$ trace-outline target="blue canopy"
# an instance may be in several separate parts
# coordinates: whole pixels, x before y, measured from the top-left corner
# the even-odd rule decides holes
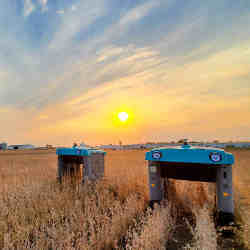
[[[89,156],[94,153],[95,154],[102,154],[106,155],[106,152],[101,150],[98,150],[90,148],[77,147],[73,147],[71,148],[57,148],[56,150],[56,154],[59,155],[63,155],[80,156]]]
[[[192,146],[188,145],[184,145],[177,147],[168,147],[156,148],[146,153],[146,160],[153,161],[177,163],[188,163],[199,164],[220,165],[232,165],[234,162],[234,156],[230,153],[225,152],[224,150],[215,148],[197,147]]]

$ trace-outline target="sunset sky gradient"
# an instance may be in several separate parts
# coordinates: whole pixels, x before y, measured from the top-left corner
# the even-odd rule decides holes
[[[91,144],[126,143],[141,143],[149,141],[168,141],[186,138],[193,140],[250,140],[250,0],[213,0],[207,1],[189,0],[127,0],[121,1],[109,0],[0,0],[0,118],[1,130],[0,141],[6,141],[10,144],[27,143],[38,145],[49,143],[55,145],[71,145],[73,141]],[[118,121],[117,116],[118,112],[126,112],[130,115],[128,121],[124,123]]]

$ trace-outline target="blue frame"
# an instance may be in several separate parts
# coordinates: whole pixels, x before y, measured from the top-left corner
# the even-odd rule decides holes
[[[91,154],[102,154],[106,155],[106,153],[105,151],[88,148],[74,147],[70,148],[57,148],[56,150],[56,154],[58,155],[62,155],[79,156],[91,156]]]
[[[145,159],[151,161],[167,162],[188,163],[202,164],[217,165],[232,165],[234,162],[234,156],[230,153],[223,151],[225,150],[215,148],[195,147],[188,145],[184,145],[179,147],[168,147],[156,148],[146,153]]]

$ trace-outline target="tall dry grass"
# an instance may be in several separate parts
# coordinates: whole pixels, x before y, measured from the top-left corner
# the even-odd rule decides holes
[[[193,210],[195,215],[196,221],[195,219],[196,225],[194,229],[192,226],[189,226],[191,232],[193,236],[193,241],[185,246],[185,249],[202,250],[214,250],[218,249],[217,240],[217,235],[214,223],[209,215],[210,213],[209,209],[206,207],[199,209],[196,208]]]
[[[250,248],[250,150],[239,149],[237,150],[233,149],[231,150],[235,157],[235,163],[233,169],[234,182],[235,192],[235,199],[237,203],[236,206],[239,211],[240,211],[244,225],[244,230],[243,235],[245,244]]]
[[[174,231],[176,221],[175,220],[176,218],[172,215],[171,210],[171,205],[169,204],[166,206],[156,206],[154,210],[148,209],[144,216],[142,214],[139,221],[134,224],[132,229],[129,229],[126,238],[127,242],[126,249],[165,249],[168,242],[171,238]]]
[[[75,186],[65,183],[59,186],[56,182],[56,157],[54,153],[35,152],[32,154],[27,151],[22,152],[1,154],[0,163],[0,187],[1,191],[0,198],[0,248],[7,249],[101,249],[124,248],[122,240],[140,216],[141,223],[149,218],[160,217],[159,212],[154,212],[145,216],[142,216],[147,205],[146,172],[144,159],[136,156],[135,152],[129,152],[129,155],[110,153],[111,157],[107,158],[106,165],[106,175],[105,179],[94,184],[87,183],[83,185]],[[130,159],[129,165],[127,165],[126,157]]]
[[[7,249],[165,249],[176,236],[179,220],[186,213],[192,214],[194,218],[194,242],[195,246],[202,246],[203,242],[214,242],[212,234],[201,234],[209,227],[201,222],[210,219],[208,209],[199,216],[193,212],[193,208],[202,208],[209,200],[209,186],[197,184],[191,185],[187,182],[172,182],[172,203],[163,204],[152,210],[148,208],[148,195],[147,164],[144,159],[145,151],[109,151],[106,157],[105,178],[95,184],[86,183],[82,185],[73,186],[69,184],[57,185],[56,180],[56,157],[55,152],[39,152],[24,151],[20,153],[0,153],[0,248]],[[186,245],[181,243],[184,249]]]
[[[28,189],[13,193],[9,193],[1,197],[0,203],[1,207],[0,216],[1,220],[0,227],[0,234],[1,244],[4,249],[104,249],[110,249],[118,243],[117,240],[125,233],[128,226],[136,215],[143,209],[143,203],[142,198],[132,194],[123,201],[117,199],[116,194],[112,186],[99,182],[95,186],[86,184],[77,188],[66,186],[59,187],[54,184],[39,187],[33,186]]]

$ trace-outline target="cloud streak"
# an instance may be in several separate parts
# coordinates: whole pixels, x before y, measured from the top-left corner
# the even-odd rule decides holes
[[[35,5],[33,4],[32,0],[24,0],[24,8],[23,15],[26,17],[30,15],[35,9]]]
[[[42,12],[44,12],[48,11],[48,5],[47,7],[48,1],[49,0],[38,0],[42,9]]]

